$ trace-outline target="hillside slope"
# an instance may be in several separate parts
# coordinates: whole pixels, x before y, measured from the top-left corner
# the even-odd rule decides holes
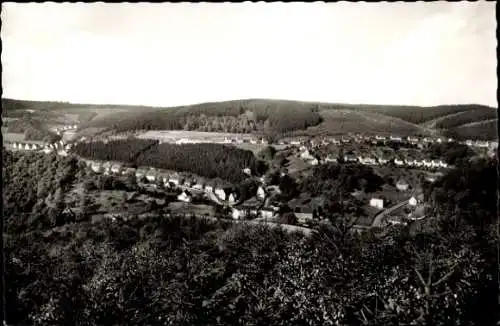
[[[2,99],[2,105],[7,104],[4,116],[17,116],[28,109],[42,111],[48,114],[78,114],[80,122],[79,130],[86,131],[97,129],[119,132],[141,130],[190,130],[214,132],[249,133],[265,134],[271,136],[278,136],[286,134],[304,134],[308,135],[345,133],[352,132],[407,134],[432,134],[437,132],[444,134],[454,133],[458,137],[470,137],[475,138],[484,136],[497,138],[496,124],[488,120],[497,119],[497,109],[479,105],[446,105],[429,107],[382,105],[344,104],[264,99],[249,99],[203,103],[169,108],[125,105],[98,105],[51,102],[36,102]],[[477,125],[464,127],[459,126],[477,122]]]

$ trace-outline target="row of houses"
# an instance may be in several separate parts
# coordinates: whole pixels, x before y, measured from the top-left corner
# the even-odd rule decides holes
[[[470,147],[487,148],[494,148],[492,149],[498,148],[498,141],[492,141],[470,140],[470,139],[461,143]]]
[[[68,151],[72,148],[72,144],[66,144],[64,141],[60,140],[60,141],[53,143],[40,145],[42,144],[15,142],[11,144],[14,149],[25,150],[35,151],[40,150],[46,153],[49,153],[53,151],[61,150]]]
[[[347,134],[349,135],[343,135],[339,137],[319,137],[315,139],[298,138],[296,139],[284,139],[279,141],[279,145],[286,145],[297,146],[308,145],[314,148],[321,145],[327,145],[331,144],[336,145],[352,143],[376,143],[395,142],[406,143],[414,145],[435,143],[454,142],[454,138],[430,137],[421,137],[411,136],[403,137],[396,135],[385,136],[377,135]]]
[[[62,127],[56,128],[54,129],[57,134],[59,134],[63,131],[66,131],[73,130],[77,129],[77,125],[75,124],[73,125],[66,125]]]
[[[449,168],[448,164],[442,160],[418,159],[407,158],[409,159],[396,158],[367,156],[357,156],[353,154],[347,154],[343,156],[343,161],[349,163],[358,163],[366,165],[384,165],[389,163],[393,163],[397,166],[417,167],[434,168],[432,169],[445,168]],[[312,165],[317,165],[320,163],[334,163],[338,162],[338,158],[330,154],[323,160],[316,155],[313,154],[303,146],[299,149],[305,150],[298,156]]]
[[[134,168],[125,166],[121,163],[115,162],[103,162],[84,160],[94,173],[99,173],[119,175],[134,175],[139,182],[145,179],[148,183],[163,184],[164,187],[171,188],[175,188],[180,187],[192,190],[198,192],[213,193],[220,200],[227,201],[231,204],[237,203],[239,199],[239,194],[230,186],[219,186],[212,182],[208,182],[189,177],[185,177],[177,173],[169,173],[149,167],[142,167]],[[262,187],[258,187],[256,195],[259,200],[264,200],[267,195],[267,191]],[[188,191],[181,197],[184,202],[192,197]]]
[[[352,154],[343,156],[344,162],[356,162],[361,164],[370,165],[384,165],[389,163],[393,163],[397,166],[417,167],[434,168],[449,168],[448,164],[442,160],[418,159],[413,159],[409,158],[405,159],[399,158],[370,157],[356,156]]]

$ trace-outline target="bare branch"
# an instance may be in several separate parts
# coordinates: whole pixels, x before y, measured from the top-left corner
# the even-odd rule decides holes
[[[426,286],[426,282],[425,282],[423,277],[420,272],[416,269],[414,269],[417,274],[417,275],[423,286]]]
[[[450,271],[446,274],[443,277],[433,284],[433,286],[436,286],[445,281],[455,272],[455,268],[456,268],[458,264],[457,263],[452,266]]]

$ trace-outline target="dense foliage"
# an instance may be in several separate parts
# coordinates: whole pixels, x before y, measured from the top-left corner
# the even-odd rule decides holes
[[[18,231],[29,230],[33,228],[45,228],[60,225],[63,217],[64,201],[65,194],[79,176],[79,164],[74,158],[46,155],[40,153],[4,152],[3,159],[3,204],[5,229]]]
[[[76,143],[72,150],[73,152],[82,157],[94,160],[105,161],[119,161],[131,164],[135,164],[138,156],[147,149],[153,146],[156,146],[160,143],[156,140],[140,139],[126,139],[122,140],[115,140],[107,142],[100,141],[83,143],[83,142]]]
[[[450,216],[455,216],[459,215],[466,219],[469,224],[480,227],[493,222],[497,216],[497,204],[498,198],[497,191],[498,187],[497,168],[497,161],[492,159],[480,159],[471,162],[466,166],[460,169],[452,170],[434,183],[428,184],[424,190],[428,201],[432,202],[436,212],[441,215]]]
[[[25,112],[22,117],[16,120],[9,121],[7,128],[7,132],[16,133],[25,133],[25,140],[35,140],[39,141],[42,140],[50,142],[54,142],[62,138],[57,134],[47,129],[43,123],[38,119],[33,119],[30,114]]]
[[[433,143],[426,149],[432,159],[443,159],[447,163],[453,165],[467,163],[470,158],[475,154],[473,150],[467,145],[454,142],[448,142],[444,143]]]
[[[122,221],[79,222],[57,226],[40,224],[33,202],[57,192],[66,193],[74,180],[85,180],[82,167],[72,159],[33,153],[8,153],[4,154],[4,200],[6,228],[4,235],[6,321],[8,325],[302,325],[366,324],[387,325],[415,324],[426,325],[493,325],[498,321],[496,247],[498,243],[487,215],[494,216],[496,170],[494,161],[480,161],[461,171],[452,172],[430,188],[429,193],[457,191],[460,198],[434,195],[432,204],[441,213],[425,222],[384,232],[342,233],[337,225],[323,226],[311,237],[286,233],[279,229],[177,216],[160,216]],[[455,209],[451,199],[462,208],[466,201],[473,210]],[[24,221],[24,228],[13,228],[15,218]],[[484,221],[480,229],[475,222],[479,219]]]
[[[257,160],[251,151],[244,150],[219,144],[188,144],[182,145],[164,144],[160,144],[140,154],[137,160],[138,165],[153,166],[160,168],[193,173],[209,178],[220,178],[232,182],[239,182],[246,178],[243,169],[249,168],[255,173],[260,174],[265,171],[265,166],[262,162]]]
[[[333,193],[342,190],[344,194],[348,194],[356,190],[361,190],[368,193],[378,190],[384,183],[384,179],[375,173],[372,167],[359,164],[338,164],[331,163],[319,165],[315,167],[312,174],[303,180],[301,184],[301,191],[317,196],[317,195]]]
[[[235,147],[218,144],[160,144],[153,140],[129,139],[105,142],[78,143],[73,149],[76,154],[83,157],[96,160],[121,161],[131,165],[140,166],[147,166],[178,171],[193,173],[209,178],[218,178],[232,182],[239,182],[246,178],[243,169],[249,168],[255,173],[260,174],[265,172],[266,166],[262,161],[257,160],[251,151],[239,149]]]

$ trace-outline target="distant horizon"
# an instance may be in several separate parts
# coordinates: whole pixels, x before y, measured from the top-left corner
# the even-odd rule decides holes
[[[497,93],[497,53],[495,2],[369,3],[240,3],[236,4],[186,3],[7,3],[2,4],[2,80],[4,97],[29,100],[158,107],[184,106],[188,103],[205,103],[254,98],[330,103],[364,103],[368,105],[395,105],[428,107],[458,103],[473,103],[498,108]]]
[[[53,100],[30,100],[8,97],[2,97],[2,100],[24,101],[29,102],[48,102],[75,105],[85,105],[108,106],[122,106],[160,108],[171,108],[191,106],[214,103],[260,100],[265,101],[274,101],[297,102],[329,105],[364,106],[379,106],[402,107],[411,107],[430,108],[450,106],[483,106],[499,110],[498,107],[477,103],[453,103],[433,105],[428,106],[420,105],[396,104],[383,104],[361,103],[335,102],[313,101],[307,101],[288,99],[258,98],[260,97],[252,98],[248,98],[232,99],[216,101],[193,102],[179,105],[165,106],[166,105],[159,106],[155,105],[137,104],[115,103],[90,103],[69,101]]]

